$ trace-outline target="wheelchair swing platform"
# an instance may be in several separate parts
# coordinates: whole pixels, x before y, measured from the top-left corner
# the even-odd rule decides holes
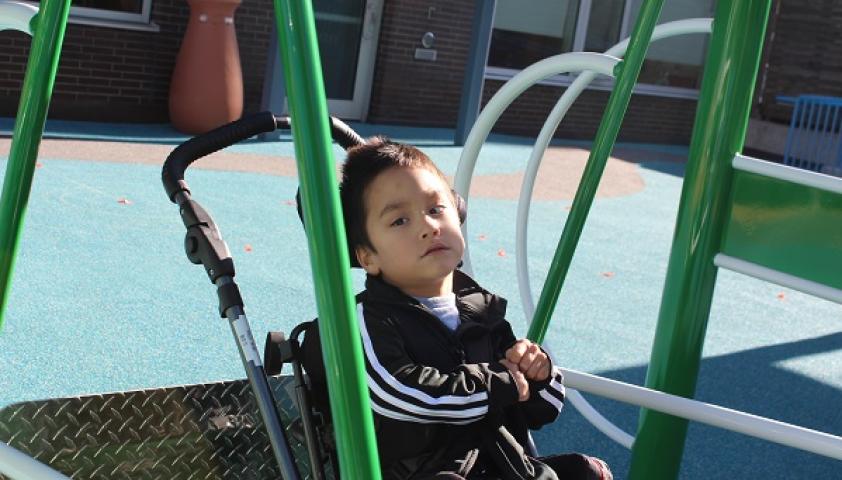
[[[0,409],[0,440],[74,479],[211,480],[215,479],[276,480],[281,477],[256,401],[246,379],[220,382],[140,390],[16,403]],[[268,377],[283,425],[293,425],[300,415],[295,401],[293,376]],[[290,447],[304,479],[309,471],[306,445],[287,428]]]

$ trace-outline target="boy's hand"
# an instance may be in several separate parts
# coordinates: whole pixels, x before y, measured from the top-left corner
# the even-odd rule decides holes
[[[550,374],[550,361],[546,354],[542,351],[538,345],[526,339],[520,339],[505,352],[506,360],[515,365],[524,374],[527,379],[534,381],[542,381],[547,379]]]
[[[505,359],[501,359],[500,363],[508,369],[515,382],[518,392],[518,401],[521,402],[528,400],[530,396],[529,385],[523,373],[519,370],[518,365],[512,363]]]

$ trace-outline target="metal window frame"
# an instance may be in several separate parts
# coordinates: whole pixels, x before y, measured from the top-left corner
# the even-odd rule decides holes
[[[649,83],[638,83],[632,91],[636,94],[669,98],[697,100],[699,96],[699,89],[660,85]],[[583,51],[591,8],[593,0],[580,0],[573,45],[573,52],[579,52]],[[486,64],[484,80],[492,80],[507,81],[522,70],[496,66]],[[633,19],[631,15],[633,0],[625,0],[618,41],[629,36]],[[537,83],[544,86],[568,87],[575,79],[575,75],[564,74],[554,76]],[[597,78],[586,88],[590,90],[611,91],[613,87],[613,79]]]
[[[72,23],[90,25],[138,30],[151,30],[155,31],[159,30],[158,26],[151,21],[151,14],[152,0],[142,0],[141,13],[84,7],[71,6],[68,23]],[[39,8],[40,2],[29,0],[25,1]]]

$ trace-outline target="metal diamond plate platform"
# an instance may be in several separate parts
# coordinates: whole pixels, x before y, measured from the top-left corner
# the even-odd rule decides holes
[[[210,480],[214,479],[273,480],[281,478],[254,398],[246,380],[46,400],[14,404],[0,410],[0,440],[75,479]],[[294,400],[292,377],[282,376],[269,379],[285,426],[299,416]],[[306,449],[293,435],[287,434],[303,477],[308,471]]]

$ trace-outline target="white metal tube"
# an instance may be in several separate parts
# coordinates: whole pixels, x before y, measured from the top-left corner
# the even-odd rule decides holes
[[[730,409],[621,382],[562,368],[566,385],[575,388],[605,397],[736,432],[836,459],[842,460],[842,437],[837,436]]]
[[[789,288],[837,303],[842,305],[842,290],[785,273],[744,260],[720,253],[714,256],[713,264],[718,267],[723,268]]]
[[[590,84],[597,74],[591,71],[585,71],[580,74],[565,91],[548,116],[537,138],[529,159],[524,175],[522,187],[519,196],[516,223],[516,260],[519,291],[525,318],[532,319],[534,314],[534,303],[528,268],[528,219],[535,182],[542,158],[555,132],[566,114],[584,89]],[[600,414],[584,398],[577,394],[570,398],[572,404],[594,427],[624,446],[630,449],[634,439]],[[695,33],[710,33],[712,20],[708,18],[698,18],[675,21],[656,26],[651,41],[662,39],[674,36]],[[605,54],[621,57],[625,54],[629,41],[626,39],[607,50]]]
[[[516,225],[516,255],[518,282],[522,304],[527,318],[531,318],[534,313],[534,303],[527,267],[527,227],[530,205],[538,170],[544,154],[555,132],[566,114],[585,88],[593,81],[597,74],[592,71],[583,71],[565,91],[548,116],[537,138],[529,159],[525,172],[519,198]],[[669,22],[655,27],[651,41],[692,33],[710,33],[712,22],[711,18],[697,18]],[[605,53],[612,56],[623,57],[630,41],[626,39],[608,49]]]
[[[798,168],[774,163],[738,154],[734,158],[732,164],[734,168],[740,170],[807,186],[839,194],[842,194],[842,179],[835,177]]]
[[[29,456],[15,449],[4,442],[0,442],[0,473],[16,480],[68,480],[68,477],[43,464]]]
[[[32,19],[38,12],[38,7],[23,2],[6,0],[0,0],[0,31],[11,29],[17,30],[32,35],[33,33],[30,27],[30,23]]]
[[[576,72],[587,70],[609,75],[620,61],[616,58],[604,54],[577,52],[557,55],[538,62],[526,68],[503,85],[489,101],[477,119],[467,139],[461,155],[454,181],[454,190],[467,200],[475,164],[481,147],[502,112],[524,91],[538,81],[561,73]],[[463,268],[466,272],[471,273],[470,251],[466,248],[463,260]],[[468,221],[463,224],[463,232],[467,238]]]

